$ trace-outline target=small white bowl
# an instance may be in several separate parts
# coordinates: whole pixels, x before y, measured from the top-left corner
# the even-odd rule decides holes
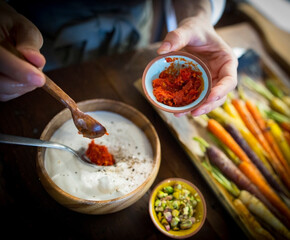
[[[185,52],[178,51],[176,52],[172,52],[167,54],[161,55],[153,59],[146,67],[143,73],[142,80],[142,86],[145,94],[147,98],[153,105],[162,110],[168,112],[173,113],[177,113],[188,112],[193,110],[200,106],[207,98],[210,92],[212,84],[212,80],[210,72],[208,68],[205,63],[195,56]],[[202,72],[202,76],[204,83],[204,88],[198,98],[189,104],[184,106],[176,107],[169,106],[162,103],[157,100],[153,93],[153,89],[152,82],[154,79],[159,78],[159,74],[167,68],[169,67],[172,62],[168,62],[167,59],[168,58],[174,59],[174,63],[177,67],[180,66],[192,66]]]

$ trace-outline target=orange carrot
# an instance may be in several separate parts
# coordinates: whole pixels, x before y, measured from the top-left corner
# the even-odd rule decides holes
[[[290,145],[290,132],[284,131],[283,134],[288,144]]]
[[[284,168],[280,161],[277,157],[269,144],[265,138],[262,132],[253,118],[251,114],[246,107],[244,103],[241,99],[234,99],[233,98],[232,103],[235,107],[239,113],[244,122],[247,127],[258,140],[263,147],[265,149],[269,156],[271,161],[270,162],[275,170],[284,181],[288,188],[290,188],[290,179],[288,178],[288,174],[289,170]]]
[[[220,123],[213,119],[209,119],[208,122],[207,128],[236,154],[240,158],[241,162],[238,167],[260,190],[269,201],[279,210],[281,214],[284,214],[287,218],[289,222],[290,219],[290,212],[286,205],[282,201],[272,189],[268,184],[264,177],[250,160],[246,154],[230,135],[223,127]]]
[[[275,169],[285,184],[290,188],[290,178],[288,177],[290,174],[290,169],[287,162],[282,153],[277,143],[268,128],[264,119],[260,113],[257,107],[251,101],[247,100],[246,102],[246,106],[254,120],[263,134],[265,139],[268,143],[268,147],[272,149],[273,153],[274,154],[275,154],[274,158],[279,160],[282,167],[276,167]]]
[[[280,125],[282,129],[288,132],[290,132],[290,122],[281,122]]]
[[[251,161],[246,154],[242,149],[235,141],[232,137],[223,127],[220,123],[213,119],[209,119],[208,122],[207,128],[215,135],[225,144],[239,157],[241,161],[251,162]]]
[[[273,190],[267,183],[268,182],[263,181],[252,165],[246,162],[241,161],[238,167],[259,189],[267,198],[280,212],[280,213],[285,215],[289,222],[290,216],[290,211],[288,207],[282,201]]]

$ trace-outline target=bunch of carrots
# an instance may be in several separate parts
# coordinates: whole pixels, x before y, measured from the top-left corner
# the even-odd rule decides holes
[[[219,184],[220,184],[234,197],[233,204],[235,207],[245,226],[255,239],[274,239],[270,233],[262,227],[260,223],[256,220],[255,216],[261,219],[279,234],[287,239],[290,239],[290,232],[285,226],[268,208],[263,201],[260,200],[261,194],[257,188],[251,182],[227,156],[218,148],[212,145],[210,145],[203,139],[198,136],[193,139],[199,142],[209,161],[203,161],[202,164]],[[223,144],[224,150],[231,151]],[[218,142],[222,144],[224,143]]]
[[[267,212],[264,217],[275,222],[279,222],[284,230],[279,232],[287,239],[290,239],[289,231],[286,229],[290,227],[290,211],[289,207],[290,203],[289,195],[290,183],[290,146],[287,138],[290,134],[290,108],[287,96],[281,94],[275,86],[269,83],[266,86],[260,85],[246,76],[245,82],[249,86],[263,96],[269,102],[269,106],[265,107],[261,107],[251,99],[246,97],[241,87],[239,90],[239,97],[230,96],[223,106],[216,109],[203,118],[207,123],[207,128],[223,151],[206,143],[203,139],[194,139],[200,142],[205,148],[206,155],[210,162],[208,162],[206,168],[223,186],[237,198],[241,194],[234,193],[232,184],[236,184],[237,188],[252,195],[254,199],[263,205],[266,210],[260,212]],[[251,203],[235,199],[234,206],[241,211]],[[271,239],[270,235],[266,231],[261,239]],[[223,180],[228,178],[232,183],[223,184]],[[271,212],[272,216],[270,219],[267,211]],[[244,213],[245,220],[249,215]]]

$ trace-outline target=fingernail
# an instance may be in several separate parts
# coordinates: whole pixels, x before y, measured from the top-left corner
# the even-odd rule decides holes
[[[37,86],[42,86],[45,80],[44,79],[42,76],[35,73],[32,73],[34,74],[30,74],[28,77],[28,80],[30,84]]]
[[[169,42],[163,42],[158,50],[159,53],[161,54],[168,53],[166,52],[170,51],[171,47],[171,43]]]

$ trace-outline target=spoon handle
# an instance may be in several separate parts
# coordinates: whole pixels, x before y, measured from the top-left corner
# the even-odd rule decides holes
[[[45,74],[46,81],[45,85],[42,88],[52,96],[71,110],[73,110],[77,109],[77,105],[74,100],[69,97],[63,90],[46,75]]]
[[[12,144],[30,146],[34,146],[52,148],[68,150],[68,147],[60,144],[42,140],[38,139],[29,138],[11,135],[4,134],[0,133],[0,143]]]

